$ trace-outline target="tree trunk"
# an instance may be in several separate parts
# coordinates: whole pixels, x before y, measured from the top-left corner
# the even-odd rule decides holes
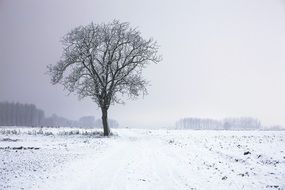
[[[104,136],[109,136],[110,134],[110,130],[108,124],[108,110],[105,108],[101,108],[102,114],[102,121],[104,132]]]

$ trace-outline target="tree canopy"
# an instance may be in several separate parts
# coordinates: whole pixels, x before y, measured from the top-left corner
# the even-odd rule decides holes
[[[158,53],[158,44],[152,39],[144,39],[136,28],[131,28],[128,22],[121,22],[115,20],[109,23],[97,24],[92,23],[86,26],[81,26],[74,29],[63,37],[62,42],[64,47],[62,56],[57,64],[48,66],[52,84],[60,83],[71,93],[75,92],[80,98],[91,97],[94,102],[101,108],[104,131],[105,133],[105,126],[104,121],[107,117],[107,111],[112,103],[124,103],[120,95],[127,95],[131,98],[137,97],[141,94],[147,94],[146,86],[147,82],[142,76],[142,71],[145,66],[151,63],[160,63],[161,57]]]

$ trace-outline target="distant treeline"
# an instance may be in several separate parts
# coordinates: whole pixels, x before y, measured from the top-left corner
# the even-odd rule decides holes
[[[67,119],[63,117],[58,116],[54,114],[49,117],[45,117],[45,114],[43,110],[39,109],[33,104],[9,103],[11,102],[0,102],[0,126],[16,126],[39,127],[43,126],[48,127],[69,127],[92,128],[102,128],[101,119],[95,120],[95,116],[86,116],[82,117],[77,121]],[[117,128],[119,125],[116,120],[109,119],[109,124],[111,128]]]
[[[44,111],[36,108],[36,106],[32,104],[8,103],[10,102],[1,102],[0,105],[0,125],[5,126],[33,126],[38,126],[42,124],[45,118]]]
[[[262,127],[261,122],[257,119],[249,117],[241,117],[237,118],[226,118],[222,120],[209,119],[193,118],[187,118],[181,119],[175,123],[177,124],[175,125],[177,129],[195,129],[199,130],[199,129],[220,130],[243,130],[241,129],[250,130],[261,129]]]

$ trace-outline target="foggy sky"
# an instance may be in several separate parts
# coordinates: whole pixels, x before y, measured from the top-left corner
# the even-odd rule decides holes
[[[234,116],[250,116],[259,118],[266,124],[278,124],[285,125],[285,0],[183,0],[179,1],[153,0],[136,1],[132,0],[44,0],[0,0],[0,101],[18,101],[24,103],[34,103],[48,114],[55,113],[73,120],[85,115],[95,115],[96,119],[100,117],[100,111],[95,103],[88,99],[79,101],[76,95],[68,96],[60,85],[52,86],[46,73],[46,65],[55,63],[60,59],[62,48],[60,41],[63,35],[76,26],[88,24],[93,21],[95,23],[108,22],[114,19],[130,22],[132,27],[138,27],[144,37],[153,37],[160,45],[160,52],[163,56],[163,61],[159,64],[148,67],[145,72],[146,79],[152,81],[149,90],[149,95],[134,101],[126,101],[126,105],[117,105],[110,108],[110,117],[119,121],[122,126],[138,126],[142,127],[155,126],[169,126],[182,117],[220,118]]]

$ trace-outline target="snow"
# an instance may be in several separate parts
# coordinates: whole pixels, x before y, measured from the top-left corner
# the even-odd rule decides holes
[[[157,130],[137,129],[117,129],[113,132],[119,134],[108,138],[99,138],[99,136],[82,135],[82,131],[75,135],[60,135],[65,131],[70,131],[75,129],[44,129],[43,133],[29,132],[28,128],[17,128],[18,134],[10,134],[0,133],[0,189],[65,189],[72,190],[83,189],[134,190],[147,190],[152,189],[156,190],[187,189],[285,189],[285,131],[215,131],[171,130],[161,129]],[[53,135],[44,135],[51,131]]]

